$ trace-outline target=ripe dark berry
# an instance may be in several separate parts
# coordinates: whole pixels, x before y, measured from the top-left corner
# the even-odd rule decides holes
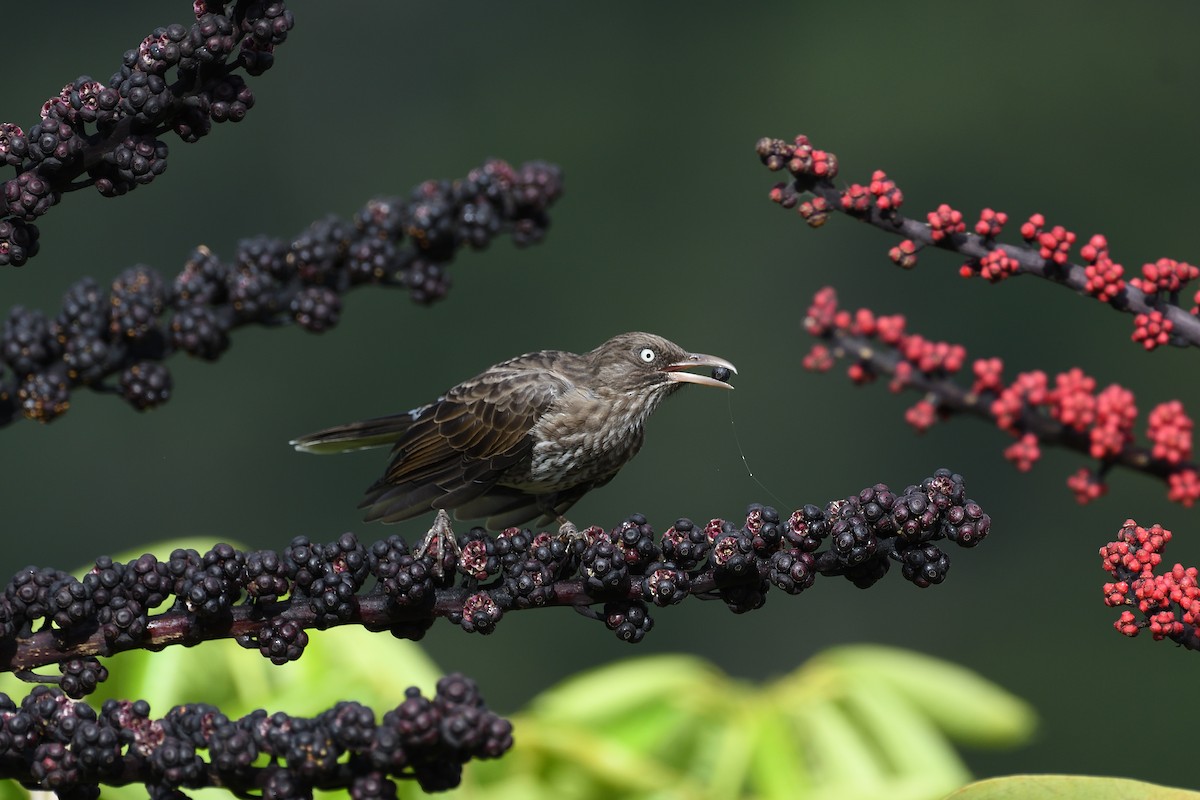
[[[815,561],[812,554],[796,550],[781,550],[772,555],[769,578],[772,583],[789,594],[797,594],[813,585],[816,576]]]
[[[392,240],[368,236],[351,243],[347,251],[346,258],[346,270],[352,283],[381,282],[395,273],[400,266],[397,247]]]
[[[265,550],[247,554],[244,569],[246,591],[249,597],[258,600],[274,600],[289,593],[290,585],[288,566],[276,551]]]
[[[133,117],[141,123],[154,124],[167,111],[172,100],[171,92],[162,76],[131,70],[127,74],[121,73],[115,75],[111,84],[120,95],[119,105],[122,112]]]
[[[647,607],[642,601],[615,601],[604,604],[604,619],[606,626],[616,634],[620,640],[633,644],[640,642],[653,626],[654,622],[648,611]]]
[[[295,320],[304,329],[314,333],[321,333],[335,326],[339,320],[341,309],[341,298],[334,290],[323,286],[310,286],[303,289],[294,296],[290,304],[290,309]]]
[[[89,588],[71,575],[60,579],[50,586],[47,595],[47,616],[61,629],[68,629],[87,620],[94,612],[94,603]]]
[[[60,665],[60,669],[62,673],[60,687],[66,696],[75,699],[80,699],[94,692],[100,683],[107,680],[109,674],[107,669],[100,664],[99,660],[94,657],[83,657],[69,660]]]
[[[136,601],[125,597],[116,596],[112,598],[109,604],[99,609],[97,617],[101,632],[109,643],[125,646],[132,646],[141,642],[145,634],[148,621],[148,615],[144,607]]]
[[[174,346],[193,356],[208,360],[214,360],[229,347],[229,340],[226,330],[226,326],[213,310],[206,306],[186,306],[173,315],[170,325],[170,337]]]
[[[30,258],[37,254],[40,246],[38,241],[39,231],[36,225],[15,218],[0,221],[0,266],[9,265],[16,267],[20,267]]]
[[[240,122],[248,111],[254,104],[254,95],[241,76],[234,74],[228,74],[219,79],[207,89],[210,100],[209,115],[214,122]]]
[[[28,156],[28,142],[21,127],[14,123],[0,123],[0,162],[13,167],[20,167],[22,163]]]
[[[229,18],[221,14],[205,13],[199,16],[188,32],[188,38],[183,46],[184,56],[180,67],[193,68],[198,64],[223,63],[232,52],[236,43],[233,24]]]
[[[58,356],[60,350],[58,340],[52,335],[49,321],[41,311],[27,309],[20,305],[12,307],[3,328],[2,354],[4,359],[18,376],[26,376],[39,370]]]
[[[932,544],[926,544],[904,550],[901,555],[903,576],[920,588],[926,588],[931,585],[941,583],[945,578],[950,566],[949,556]]]
[[[373,545],[371,553],[375,561],[379,585],[392,602],[402,607],[419,606],[433,601],[434,586],[428,560],[416,558],[410,554],[402,538],[393,534],[388,539],[377,542]]]
[[[61,197],[60,193],[52,189],[51,184],[35,171],[27,171],[5,182],[2,187],[3,197],[8,213],[19,219],[30,222],[42,215],[52,206],[58,203]]]
[[[163,363],[152,361],[140,361],[125,369],[120,376],[120,386],[122,397],[139,410],[144,410],[162,405],[170,398],[173,384],[170,372]]]
[[[980,543],[987,535],[990,529],[991,519],[978,504],[968,500],[963,506],[951,506],[947,511],[942,526],[942,533],[949,539],[964,547],[972,547]]]
[[[586,589],[591,596],[598,598],[623,596],[628,590],[630,583],[629,571],[621,555],[608,534],[604,534],[588,545],[581,557],[580,563]]]
[[[709,540],[703,528],[697,528],[691,520],[682,517],[663,534],[661,545],[663,557],[677,564],[679,568],[689,572],[693,571],[705,560],[710,544]]]
[[[83,151],[84,141],[70,124],[55,118],[46,118],[32,128],[26,138],[28,145],[28,158],[39,166],[45,175],[73,164]]]
[[[281,239],[261,235],[240,240],[237,245],[234,260],[237,267],[244,267],[266,272],[279,281],[286,282],[296,274],[296,269],[289,256],[289,245]]]
[[[497,623],[503,615],[503,610],[487,592],[479,592],[467,598],[462,608],[460,625],[465,631],[486,634],[494,632]]]
[[[896,531],[909,542],[926,541],[937,532],[938,510],[930,501],[927,495],[914,487],[913,491],[907,491],[902,495],[898,496],[891,512],[891,518]]]
[[[106,340],[96,333],[79,333],[67,340],[62,362],[67,366],[67,374],[73,384],[92,384],[107,374],[120,354],[120,348],[111,347]]]
[[[201,246],[193,250],[180,273],[175,278],[173,287],[176,306],[204,305],[223,301],[226,297],[226,285],[229,269],[208,247]]]
[[[139,70],[160,76],[177,64],[183,54],[181,44],[187,40],[189,32],[183,25],[173,24],[166,27],[158,27],[142,41],[137,51],[137,65]]]
[[[649,566],[639,586],[642,597],[651,601],[661,607],[681,603],[686,597],[691,584],[688,574],[669,562],[656,562]]]
[[[308,643],[309,637],[302,627],[291,621],[272,621],[262,626],[257,635],[260,653],[274,664],[279,665],[299,659]]]
[[[56,370],[52,369],[31,374],[20,383],[17,392],[17,400],[25,418],[44,423],[50,422],[65,413],[70,408],[70,392],[65,370]]]
[[[813,504],[809,504],[793,513],[790,518],[784,531],[785,539],[792,544],[807,552],[811,552],[818,549],[829,531],[829,525],[825,512]]]
[[[838,520],[831,527],[830,537],[832,552],[836,555],[840,563],[848,567],[857,566],[872,557],[875,553],[878,541],[870,527],[861,516],[856,515]]]
[[[101,334],[107,332],[111,302],[108,293],[101,288],[97,282],[90,277],[86,277],[71,285],[63,297],[63,304],[53,324],[53,332],[59,343],[65,345],[70,337],[80,333],[93,334]]]
[[[305,283],[322,286],[333,280],[337,271],[342,265],[352,237],[353,228],[335,216],[330,215],[311,224],[307,230],[294,240],[287,255],[288,263]]]
[[[439,263],[418,257],[412,261],[403,274],[404,284],[410,288],[410,296],[415,302],[423,304],[430,304],[444,297],[448,291],[450,284],[450,280],[444,269]]]
[[[131,340],[143,340],[159,334],[159,316],[163,310],[166,298],[162,280],[158,273],[148,267],[138,266],[123,271],[112,284],[109,330],[113,337]]]
[[[146,184],[165,171],[167,164],[168,148],[166,143],[151,136],[134,134],[127,137],[104,155],[104,160],[114,168],[116,176],[128,186],[139,184]]]
[[[267,272],[253,266],[243,266],[230,274],[227,279],[229,298],[236,316],[242,321],[252,321],[267,320],[278,310],[280,302],[278,282]]]
[[[727,534],[719,536],[714,542],[709,556],[709,560],[717,574],[727,576],[742,576],[757,568],[751,551],[753,551],[751,537],[744,532],[735,534]]]

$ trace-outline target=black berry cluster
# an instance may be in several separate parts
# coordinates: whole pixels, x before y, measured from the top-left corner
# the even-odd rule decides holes
[[[839,576],[867,589],[898,563],[903,578],[922,588],[943,582],[950,566],[945,542],[971,548],[987,536],[991,518],[966,495],[961,476],[944,469],[898,493],[881,483],[821,507],[809,504],[784,519],[770,506],[752,505],[741,524],[715,518],[702,526],[681,518],[659,538],[643,516],[635,514],[611,530],[596,527],[552,533],[510,528],[493,535],[477,527],[455,538],[435,526],[416,549],[397,534],[365,546],[350,532],[327,544],[297,536],[282,552],[264,550],[247,553],[222,543],[205,553],[181,548],[162,561],[149,554],[124,564],[102,557],[81,580],[53,568],[25,567],[10,580],[0,599],[0,655],[7,653],[3,667],[22,670],[130,649],[229,637],[278,664],[301,657],[311,629],[356,623],[403,638],[419,639],[439,616],[471,632],[492,633],[506,612],[564,604],[606,624],[622,640],[637,643],[654,624],[648,609],[679,604],[690,596],[722,600],[733,612],[744,613],[762,606],[772,587],[794,595],[811,588],[818,576]]]
[[[154,29],[139,45],[124,54],[120,69],[105,83],[81,75],[42,105],[41,119],[26,131],[14,123],[0,123],[0,161],[14,169],[14,176],[0,185],[0,265],[21,266],[38,253],[38,228],[34,223],[67,192],[91,186],[107,198],[122,195],[162,174],[167,167],[168,145],[158,137],[170,131],[189,144],[210,133],[213,123],[242,120],[255,99],[238,70],[252,76],[261,74],[273,64],[274,49],[285,41],[294,19],[283,2],[205,0],[193,4],[195,16],[190,25],[175,24]]]
[[[154,408],[170,399],[173,380],[163,360],[178,350],[205,360],[215,360],[228,348],[232,329],[247,324],[277,325],[293,323],[316,334],[330,329],[340,321],[343,293],[356,286],[370,284],[407,288],[415,302],[429,303],[444,296],[449,284],[445,266],[462,246],[483,247],[494,237],[507,232],[519,243],[537,242],[548,224],[547,211],[562,191],[558,168],[537,161],[514,168],[493,159],[458,181],[427,181],[416,188],[410,199],[372,199],[349,224],[331,216],[317,221],[291,242],[260,236],[239,242],[232,264],[221,260],[207,248],[198,246],[172,281],[146,266],[125,269],[107,288],[87,277],[70,286],[54,318],[38,310],[13,305],[0,333],[0,427],[22,416],[46,423],[68,411],[72,389],[83,387],[116,392],[138,410]]]
[[[61,690],[38,686],[19,703],[0,693],[0,776],[66,798],[97,798],[102,784],[144,783],[150,797],[187,798],[183,790],[219,786],[241,797],[258,788],[264,796],[312,797],[313,789],[349,788],[355,797],[396,797],[396,780],[416,780],[424,791],[443,791],[457,786],[466,761],[499,757],[512,746],[512,724],[489,711],[471,680],[455,673],[440,680],[433,698],[426,698],[415,688],[406,689],[404,700],[377,723],[374,711],[356,702],[342,702],[312,719],[259,710],[232,720],[214,706],[201,703],[173,707],[161,718],[152,718],[147,702],[107,700],[98,713],[85,703],[71,701]]]

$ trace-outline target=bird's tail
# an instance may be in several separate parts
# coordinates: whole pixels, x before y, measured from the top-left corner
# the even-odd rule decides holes
[[[422,409],[340,425],[298,437],[288,442],[298,451],[317,454],[341,453],[393,444],[408,430],[420,415]]]

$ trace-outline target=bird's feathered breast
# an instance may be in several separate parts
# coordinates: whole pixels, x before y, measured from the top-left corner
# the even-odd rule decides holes
[[[527,482],[520,487],[539,491],[558,490],[585,483],[601,485],[611,479],[622,466],[639,451],[644,440],[644,424],[663,397],[671,393],[673,386],[647,393],[624,391],[618,387],[602,386],[586,388],[575,387],[561,395],[541,417],[531,431],[532,449]],[[505,483],[510,483],[513,475],[505,475]]]

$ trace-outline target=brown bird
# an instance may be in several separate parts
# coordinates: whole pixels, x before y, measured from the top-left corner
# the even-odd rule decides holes
[[[608,483],[642,446],[646,421],[665,398],[687,383],[732,389],[723,379],[684,371],[701,366],[726,377],[737,368],[723,358],[688,352],[660,336],[635,332],[616,336],[584,355],[546,349],[509,359],[456,386],[431,403],[409,411],[326,429],[291,441],[297,450],[314,453],[334,453],[392,444],[392,456],[385,474],[368,489],[360,506],[367,509],[366,519],[398,522],[438,509],[438,523],[448,522],[443,510],[452,509],[458,519],[486,519],[487,528],[498,530],[539,517],[542,525],[556,519],[568,526],[562,514],[588,491]]]

